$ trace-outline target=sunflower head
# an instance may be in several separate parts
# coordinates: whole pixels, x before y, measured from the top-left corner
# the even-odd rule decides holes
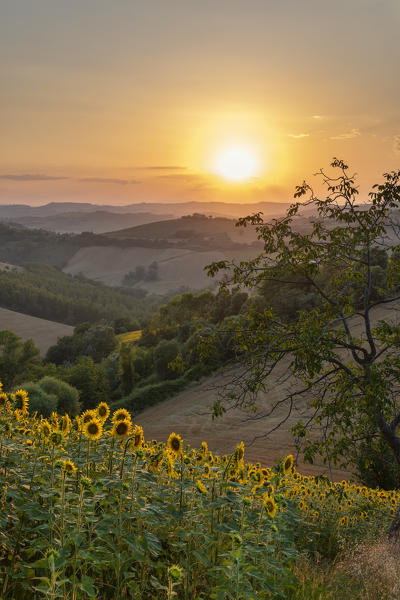
[[[117,422],[118,421],[131,421],[131,416],[129,412],[125,409],[121,408],[122,409],[117,409],[113,414],[112,419],[113,423]]]
[[[135,425],[132,434],[132,438],[130,444],[130,448],[132,451],[137,450],[142,448],[144,441],[144,437],[143,430],[141,426]]]
[[[71,476],[76,470],[76,468],[74,464],[71,460],[68,459],[63,461],[63,469],[66,474],[66,475]]]
[[[41,434],[42,434],[44,438],[49,439],[50,435],[51,435],[52,431],[51,427],[47,419],[44,419],[41,424],[40,426]]]
[[[111,431],[113,437],[122,438],[128,436],[131,432],[131,421],[125,420],[116,420],[113,425],[112,432]]]
[[[174,565],[168,568],[168,577],[173,583],[177,583],[181,581],[183,573],[182,572],[182,568],[176,565]]]
[[[98,419],[94,419],[85,423],[84,423],[82,431],[85,436],[90,440],[94,441],[100,438],[103,432],[102,423]]]
[[[0,409],[3,409],[6,405],[8,401],[8,397],[6,393],[0,391]]]
[[[98,418],[97,412],[94,410],[87,410],[82,413],[80,419],[82,427],[87,423],[93,420],[97,420]]]
[[[19,389],[14,393],[14,397],[17,404],[17,406],[20,410],[22,414],[27,414],[28,412],[29,401],[28,394],[25,390]]]
[[[196,486],[199,492],[203,494],[206,494],[207,492],[207,490],[205,486],[200,479],[196,481]]]
[[[264,507],[267,512],[267,513],[270,518],[274,518],[276,514],[277,510],[277,506],[275,501],[272,497],[267,494],[265,494],[263,498],[263,503]]]
[[[171,434],[168,439],[167,446],[171,453],[176,457],[182,453],[183,447],[183,443],[182,439],[179,434],[172,433]]]
[[[61,430],[63,435],[66,436],[68,435],[71,428],[71,421],[68,415],[69,414],[66,414],[62,416],[61,421]]]
[[[203,441],[201,445],[201,454],[204,458],[207,455],[208,451],[208,447],[207,442]]]
[[[100,420],[104,423],[106,421],[110,414],[110,409],[107,403],[105,402],[101,402],[96,408],[96,412],[99,419]]]
[[[282,468],[284,475],[286,475],[290,473],[292,471],[294,463],[293,456],[292,454],[289,454],[284,460],[282,464]]]

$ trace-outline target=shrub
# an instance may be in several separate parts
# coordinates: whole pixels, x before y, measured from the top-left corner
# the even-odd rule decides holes
[[[29,409],[32,414],[36,412],[46,418],[50,416],[52,412],[57,410],[57,398],[54,394],[48,393],[37,383],[30,382],[24,383],[22,387],[28,392],[29,400]]]
[[[61,414],[68,413],[72,418],[80,412],[79,391],[74,387],[63,381],[50,376],[46,376],[39,381],[38,384],[44,392],[57,397],[57,412]]]

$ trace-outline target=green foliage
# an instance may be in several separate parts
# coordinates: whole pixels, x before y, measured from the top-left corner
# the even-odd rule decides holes
[[[0,271],[0,305],[6,308],[46,319],[73,325],[84,322],[95,322],[105,319],[110,321],[121,318],[130,319],[143,319],[150,316],[160,304],[160,297],[137,298],[128,290],[112,288],[100,283],[92,281],[81,276],[74,276],[66,274],[54,266],[43,264],[28,263],[22,271]]]
[[[23,383],[23,388],[28,392],[29,398],[29,404],[30,412],[33,413],[37,412],[40,415],[47,418],[51,416],[51,413],[57,411],[58,399],[56,395],[45,391],[38,383],[31,382]]]
[[[119,348],[119,374],[121,390],[122,395],[126,396],[132,391],[136,377],[135,376],[135,365],[134,367],[135,354],[134,349],[132,345],[127,343],[122,343]]]
[[[108,400],[110,391],[109,384],[102,366],[94,362],[92,358],[88,357],[81,357],[75,365],[65,368],[61,373],[63,380],[76,388],[79,392],[80,402],[82,409],[91,409],[101,402]]]
[[[177,340],[162,340],[153,351],[154,367],[158,377],[162,380],[172,379],[176,377],[176,372],[171,368],[170,364],[176,357],[179,351],[179,346]]]
[[[37,370],[40,364],[40,352],[31,339],[23,342],[19,336],[8,330],[4,330],[0,332],[0,377],[6,390],[28,378]]]
[[[81,356],[90,356],[95,362],[99,362],[110,354],[117,347],[117,339],[112,327],[104,324],[99,324],[91,326],[88,322],[76,327],[72,336],[64,336],[59,339],[56,344],[48,349],[46,356],[46,361],[56,364],[73,363]]]
[[[57,412],[62,415],[68,413],[71,418],[75,416],[80,412],[79,393],[77,389],[65,382],[54,377],[47,376],[39,380],[38,384],[42,390],[48,394],[57,397]]]
[[[327,190],[326,198],[318,198],[306,182],[296,188],[295,198],[309,197],[304,201],[293,204],[285,217],[265,223],[260,213],[239,220],[238,226],[253,226],[264,246],[263,251],[255,258],[238,264],[222,261],[209,266],[209,275],[227,270],[221,285],[222,291],[234,286],[262,291],[268,307],[259,312],[255,303],[237,318],[233,339],[234,352],[244,363],[244,373],[239,385],[217,400],[216,415],[226,405],[254,410],[258,391],[267,389],[272,376],[282,366],[292,377],[290,389],[275,407],[286,408],[289,416],[299,402],[307,404],[311,416],[306,423],[301,421],[292,429],[307,461],[312,462],[318,453],[341,465],[359,465],[360,453],[371,432],[378,432],[400,466],[400,438],[397,431],[400,420],[399,383],[400,377],[400,328],[395,319],[386,314],[378,320],[376,316],[379,304],[393,309],[400,298],[399,234],[399,228],[394,217],[400,206],[400,171],[385,174],[382,184],[373,187],[368,203],[358,203],[358,189],[344,162],[335,158],[331,166],[337,171],[330,177],[322,169],[319,174]],[[313,211],[311,219],[302,215],[304,206]],[[211,335],[208,347],[212,346],[215,336]],[[286,285],[287,299],[282,295]]]
[[[357,472],[361,482],[365,485],[372,488],[377,487],[387,490],[400,488],[400,467],[393,459],[392,451],[379,436],[372,436],[365,440],[360,444],[354,461],[357,468]]]

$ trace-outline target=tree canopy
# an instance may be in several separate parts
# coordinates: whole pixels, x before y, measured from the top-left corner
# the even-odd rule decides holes
[[[279,288],[281,294],[286,285],[289,292],[300,284],[310,301],[301,302],[290,317],[271,304],[263,312],[252,308],[235,321],[233,335],[235,351],[244,366],[242,376],[223,390],[214,406],[214,414],[219,415],[232,406],[257,411],[257,392],[267,390],[273,374],[282,366],[287,376],[284,396],[267,411],[256,416],[266,418],[266,435],[269,431],[268,419],[274,411],[286,405],[286,412],[280,424],[286,423],[299,400],[309,407],[309,417],[296,423],[293,432],[306,460],[312,462],[317,454],[344,466],[351,463],[355,454],[365,442],[377,438],[383,440],[400,466],[400,438],[398,432],[400,421],[400,327],[396,317],[400,298],[400,254],[398,217],[400,205],[400,171],[384,174],[382,183],[373,187],[367,200],[361,201],[355,180],[342,160],[334,159],[331,165],[336,172],[331,176],[322,169],[319,174],[326,192],[321,198],[306,181],[296,188],[295,201],[283,218],[264,223],[261,213],[239,219],[238,226],[254,226],[264,246],[263,251],[254,259],[237,263],[222,261],[208,266],[210,275],[225,271],[222,287],[239,286],[245,289]]]

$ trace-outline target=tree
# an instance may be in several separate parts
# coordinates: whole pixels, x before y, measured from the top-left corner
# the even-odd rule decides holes
[[[34,344],[33,340],[29,339],[23,342],[19,336],[8,330],[4,330],[0,332],[0,380],[3,384],[6,390],[28,378],[31,378],[39,369],[41,363],[39,350]]]
[[[328,176],[322,169],[319,174],[328,193],[321,200],[306,182],[296,188],[295,198],[307,197],[304,202],[296,201],[282,218],[265,223],[260,213],[239,220],[238,226],[253,225],[264,245],[263,251],[255,258],[238,264],[222,261],[208,266],[209,273],[213,275],[222,270],[230,274],[222,286],[236,285],[258,289],[267,282],[291,286],[300,277],[318,298],[317,302],[286,320],[268,307],[262,314],[254,309],[241,316],[234,332],[235,349],[246,367],[238,386],[233,384],[229,390],[224,390],[214,407],[215,414],[222,414],[229,405],[246,409],[255,407],[257,391],[267,388],[270,376],[282,365],[295,382],[283,399],[272,407],[265,417],[286,403],[287,412],[281,423],[286,422],[299,399],[306,401],[312,412],[307,422],[299,421],[293,431],[307,461],[312,462],[317,453],[342,466],[351,463],[356,450],[365,442],[379,437],[391,451],[394,459],[400,466],[400,327],[395,318],[400,292],[399,228],[396,216],[400,207],[400,171],[384,174],[383,183],[374,186],[366,202],[358,202],[358,189],[344,162],[335,158],[331,166],[336,169],[335,176]],[[391,529],[393,535],[400,532],[400,509]],[[313,211],[312,219],[302,217],[304,207]]]

